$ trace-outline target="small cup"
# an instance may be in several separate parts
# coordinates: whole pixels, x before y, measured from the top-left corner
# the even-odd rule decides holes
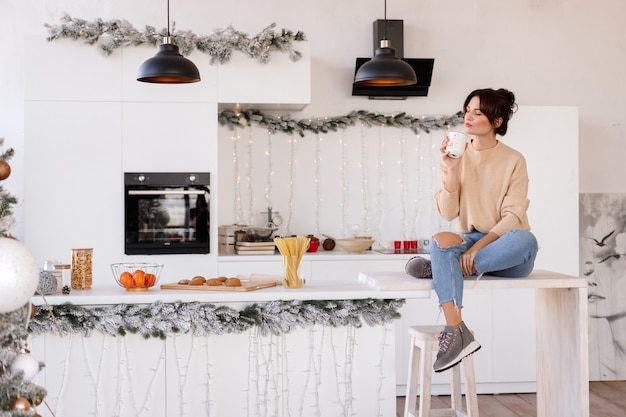
[[[445,150],[448,156],[452,158],[460,158],[464,154],[469,137],[465,134],[460,132],[452,131],[447,134],[448,140]]]
[[[396,253],[400,253],[401,251],[401,246],[402,242],[400,241],[394,241],[394,252]]]

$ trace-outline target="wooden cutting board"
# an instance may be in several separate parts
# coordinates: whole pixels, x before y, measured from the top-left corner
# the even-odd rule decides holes
[[[270,282],[248,282],[242,281],[241,286],[236,287],[232,287],[223,285],[219,286],[199,285],[184,285],[175,283],[169,284],[165,284],[159,285],[161,289],[189,290],[210,291],[252,291],[264,288],[273,287],[277,285],[276,281]]]

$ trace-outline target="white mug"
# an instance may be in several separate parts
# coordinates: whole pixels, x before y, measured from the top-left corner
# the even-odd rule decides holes
[[[460,132],[452,131],[447,134],[449,140],[446,146],[445,150],[448,156],[452,158],[460,158],[463,154],[465,150],[467,142],[469,141],[469,136]]]

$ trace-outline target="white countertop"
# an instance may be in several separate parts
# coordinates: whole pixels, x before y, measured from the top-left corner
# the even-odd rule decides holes
[[[156,301],[171,302],[191,302],[195,301],[211,303],[252,302],[263,302],[277,300],[334,300],[375,298],[380,299],[410,299],[431,297],[432,279],[414,279],[403,272],[393,271],[391,272],[360,272],[358,280],[323,280],[308,282],[300,289],[291,289],[278,286],[249,291],[165,290],[157,286],[144,292],[129,292],[122,288],[95,288],[87,290],[74,290],[68,295],[51,295],[44,297],[51,306],[66,303],[79,305],[136,304],[148,304]],[[465,278],[466,289],[509,288],[573,288],[586,287],[588,283],[585,279],[547,271],[535,270],[527,278],[504,278],[485,276],[478,280],[474,277]],[[34,296],[31,301],[37,306],[45,303],[42,296]]]
[[[337,248],[330,251],[320,250],[313,252],[306,252],[303,256],[302,261],[333,261],[346,260],[350,261],[359,260],[393,260],[391,259],[407,260],[418,255],[428,257],[428,253],[383,253],[382,250],[368,250],[358,254],[354,254]],[[282,256],[278,252],[273,255],[247,255],[227,254],[219,253],[218,258],[219,262],[265,261],[282,261]]]
[[[315,282],[307,282],[302,288],[296,289],[285,288],[280,285],[251,291],[232,291],[182,290],[160,289],[159,284],[155,287],[143,292],[129,292],[122,288],[94,288],[87,290],[74,290],[68,295],[49,295],[45,297],[46,301],[52,305],[67,303],[78,305],[138,304],[149,304],[157,301],[170,302],[192,302],[196,301],[211,303],[252,302],[263,302],[277,300],[334,300],[375,298],[380,299],[390,299],[425,298],[430,297],[431,290],[382,290],[374,288],[366,282],[354,280],[333,281],[329,280],[322,280]],[[46,304],[41,296],[34,296],[32,300],[33,304],[38,305]]]

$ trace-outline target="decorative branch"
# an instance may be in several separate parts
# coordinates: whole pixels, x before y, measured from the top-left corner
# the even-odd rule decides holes
[[[219,124],[228,125],[231,129],[249,126],[254,123],[261,125],[272,133],[280,132],[290,134],[295,132],[304,137],[305,132],[309,131],[317,134],[321,132],[325,133],[354,126],[359,123],[368,127],[385,125],[400,128],[409,128],[416,134],[422,131],[428,133],[432,130],[447,129],[463,122],[462,111],[450,116],[410,116],[403,112],[393,115],[387,115],[361,110],[354,111],[344,116],[295,120],[289,115],[277,116],[266,114],[260,111],[251,109],[238,111],[230,110],[221,111],[218,115]]]
[[[175,31],[175,23],[170,34],[183,55],[187,55],[195,49],[211,56],[210,63],[226,63],[231,57],[233,50],[238,50],[262,63],[268,63],[271,52],[277,51],[289,54],[290,59],[295,62],[302,57],[301,53],[293,49],[293,42],[306,40],[304,33],[300,31],[295,32],[285,29],[278,33],[274,31],[277,24],[273,23],[251,39],[246,33],[235,30],[230,26],[225,30],[217,29],[209,36],[198,35],[190,31]],[[100,18],[90,22],[79,18],[74,18],[66,14],[61,20],[60,24],[44,24],[49,34],[46,40],[51,41],[58,39],[82,40],[89,45],[97,45],[101,52],[108,56],[116,49],[123,46],[155,45],[160,44],[161,40],[168,35],[166,27],[158,31],[152,26],[146,26],[144,32],[137,30],[129,21],[116,19],[105,21]]]
[[[227,306],[196,302],[186,303],[181,302],[165,303],[158,301],[148,306],[124,304],[94,307],[77,306],[69,303],[52,306],[52,315],[46,305],[38,307],[36,316],[29,323],[29,331],[35,335],[50,333],[59,334],[59,328],[63,335],[77,333],[88,336],[94,331],[114,336],[123,336],[128,333],[140,334],[146,338],[157,337],[163,339],[170,334],[191,332],[197,336],[206,336],[211,334],[240,333],[248,330],[254,326],[258,326],[262,335],[279,335],[300,328],[305,328],[318,324],[334,327],[350,325],[361,327],[364,322],[371,326],[384,324],[400,317],[399,310],[406,300],[398,299],[384,300],[376,299],[357,300],[303,301],[298,300],[288,301],[281,300],[249,305],[239,311]]]

